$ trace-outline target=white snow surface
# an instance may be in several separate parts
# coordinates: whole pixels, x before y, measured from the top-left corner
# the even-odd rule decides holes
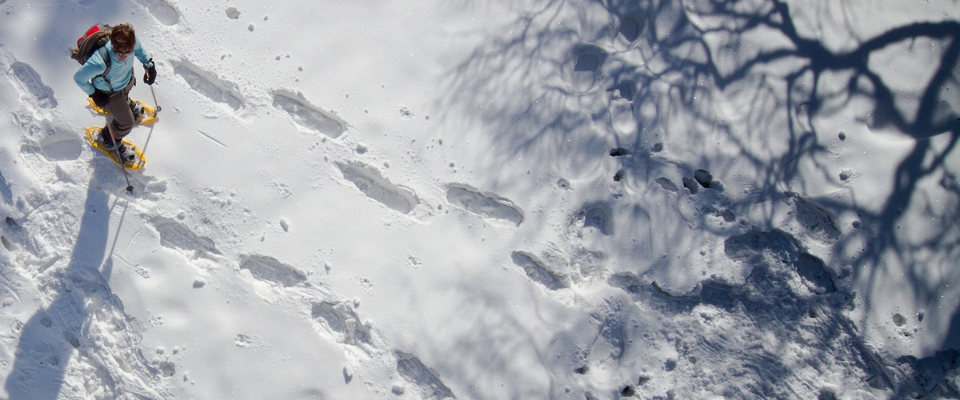
[[[259,1],[255,0],[0,0],[0,399],[815,399],[960,398],[960,0],[583,0]],[[103,125],[71,78],[79,66],[65,54],[87,27],[97,23],[130,22],[159,67],[155,90],[140,82],[131,96],[162,108],[155,124],[136,127],[128,138],[146,151],[146,169],[129,173],[130,194],[122,170],[85,142],[84,127]]]

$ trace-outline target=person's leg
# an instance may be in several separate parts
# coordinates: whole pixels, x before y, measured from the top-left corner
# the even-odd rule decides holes
[[[114,92],[110,95],[108,104],[104,107],[114,118],[112,122],[112,131],[113,137],[118,142],[131,131],[135,123],[134,116],[130,108],[128,95],[130,90],[134,84],[131,79],[131,83],[121,90]],[[109,141],[109,133],[105,138]]]

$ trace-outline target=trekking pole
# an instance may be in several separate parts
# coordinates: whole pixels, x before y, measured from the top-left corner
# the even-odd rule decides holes
[[[160,112],[161,108],[157,101],[157,100],[154,89],[152,84],[149,85],[153,98],[155,107],[155,114]]]
[[[117,159],[124,174],[127,186],[126,191],[132,193],[133,189],[132,185],[130,183],[127,171],[125,167],[125,161],[122,156],[119,150],[120,148],[112,129],[112,125],[109,120],[108,116],[105,113],[104,117],[107,123],[106,125],[111,138],[113,142],[116,147],[114,150],[117,156]]]

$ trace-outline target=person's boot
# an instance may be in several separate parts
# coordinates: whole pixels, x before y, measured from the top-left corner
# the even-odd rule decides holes
[[[106,149],[110,151],[116,150],[117,146],[112,137],[107,126],[104,126],[101,130],[97,137],[97,141]]]
[[[137,155],[133,148],[125,145],[121,142],[117,150],[120,155],[123,164],[134,164],[137,160]]]
[[[135,101],[131,99],[128,101],[136,124],[140,124],[143,119],[144,119],[145,115],[145,111],[141,103]]]

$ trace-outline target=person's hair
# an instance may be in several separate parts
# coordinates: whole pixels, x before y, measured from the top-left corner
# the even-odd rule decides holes
[[[110,37],[114,51],[124,53],[133,51],[136,41],[134,29],[130,24],[124,23],[114,26],[112,29]]]

